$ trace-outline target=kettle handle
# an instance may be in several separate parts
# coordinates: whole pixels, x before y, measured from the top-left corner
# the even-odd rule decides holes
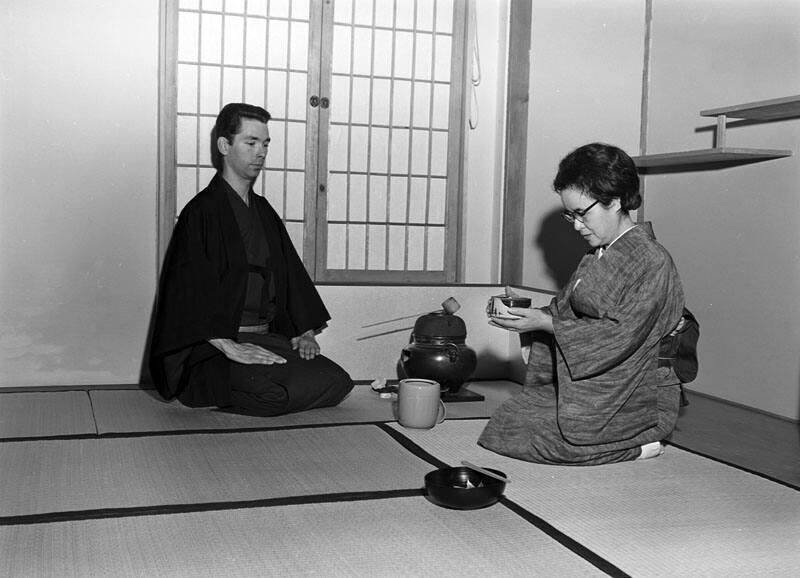
[[[447,342],[448,352],[448,356],[451,363],[455,363],[458,359],[459,355],[459,350],[458,346],[451,342]]]
[[[412,355],[412,351],[408,348],[404,348],[401,352],[401,362],[405,363],[406,362],[410,359]]]

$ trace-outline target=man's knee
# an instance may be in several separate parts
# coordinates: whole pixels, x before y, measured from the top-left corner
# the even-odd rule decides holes
[[[321,386],[327,389],[328,397],[332,403],[337,403],[343,399],[353,389],[354,385],[352,378],[343,368],[334,362],[327,358],[320,356],[322,364],[322,375],[320,376]]]
[[[265,416],[274,416],[283,414],[289,412],[290,399],[287,390],[282,386],[271,383],[269,387],[262,387],[261,391],[245,391],[234,389],[231,392],[231,398],[232,408],[236,411],[252,415]]]

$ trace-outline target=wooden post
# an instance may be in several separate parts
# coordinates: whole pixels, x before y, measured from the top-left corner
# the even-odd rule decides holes
[[[501,254],[501,284],[522,284],[524,235],[525,197],[529,90],[530,54],[532,18],[532,0],[514,0],[510,4],[508,83],[507,95],[505,183]]]

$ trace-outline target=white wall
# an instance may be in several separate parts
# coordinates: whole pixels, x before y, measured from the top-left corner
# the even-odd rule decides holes
[[[0,27],[0,190],[0,386],[64,384],[129,383],[138,379],[155,278],[155,225],[157,144],[158,0],[27,0],[4,3]]]
[[[525,251],[523,267],[523,284],[542,289],[558,289],[583,252],[589,248],[555,212],[561,209],[559,197],[551,191],[559,160],[577,147],[590,142],[601,141],[616,145],[633,154],[638,153],[640,128],[641,88],[644,45],[645,2],[638,0],[607,0],[599,3],[586,0],[534,0],[532,22],[529,119],[528,128],[525,221]]]
[[[505,87],[507,83],[507,46],[508,0],[469,0],[474,9],[469,25],[472,44],[478,55],[471,55],[471,77],[478,79],[478,84],[468,98],[469,113],[474,129],[466,128],[466,140],[467,158],[465,168],[466,195],[464,201],[463,232],[465,255],[463,280],[467,283],[493,283],[499,280],[499,257],[503,194],[505,123]]]
[[[683,172],[646,177],[645,215],[655,223],[657,235],[674,256],[684,282],[688,305],[697,315],[701,324],[700,373],[692,389],[791,418],[800,417],[800,158],[800,118],[752,125],[729,119],[727,146],[794,150],[790,158],[714,170]],[[655,0],[653,12],[652,80],[650,97],[649,152],[655,153],[711,147],[714,119],[699,116],[700,110],[798,94],[800,62],[800,3],[795,0]]]

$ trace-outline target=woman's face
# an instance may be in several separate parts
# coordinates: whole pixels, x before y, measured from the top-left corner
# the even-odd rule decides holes
[[[561,201],[565,211],[572,213],[575,217],[573,228],[593,247],[598,247],[610,244],[622,232],[621,227],[622,216],[619,199],[615,199],[607,206],[600,203],[592,204],[598,200],[571,186],[560,193]],[[584,211],[590,208],[581,218],[574,211]]]

